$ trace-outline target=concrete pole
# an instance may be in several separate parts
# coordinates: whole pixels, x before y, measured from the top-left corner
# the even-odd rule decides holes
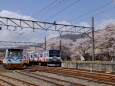
[[[94,38],[94,18],[93,16],[91,20],[92,22],[92,61],[96,60],[95,59],[95,46],[94,41],[95,43]]]
[[[35,50],[36,50],[36,46],[37,46],[35,42],[34,45]]]
[[[34,45],[35,49],[36,51],[36,45]]]
[[[60,33],[60,52],[61,50],[61,31]]]
[[[45,51],[46,49],[46,36],[45,38]]]

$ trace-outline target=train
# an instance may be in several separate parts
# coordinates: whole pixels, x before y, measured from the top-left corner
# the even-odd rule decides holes
[[[61,61],[62,61],[61,57],[61,53],[60,50],[55,50],[57,49],[53,50],[49,50],[35,51],[27,52],[24,57],[28,58],[29,62],[29,64],[37,64],[41,66],[55,66],[60,67],[61,65]]]
[[[11,68],[22,68],[23,67],[25,58],[23,56],[23,49],[6,49],[5,54],[3,58],[2,65],[3,63],[3,66],[10,69]]]
[[[36,51],[26,52],[22,52],[25,50],[21,49],[6,49],[5,54],[3,57],[2,63],[4,67],[9,68],[7,69],[14,68],[24,68],[31,65],[36,64],[34,65],[47,66],[53,66],[60,67],[61,65],[61,60],[62,62],[61,58],[61,54],[60,50],[48,50]]]

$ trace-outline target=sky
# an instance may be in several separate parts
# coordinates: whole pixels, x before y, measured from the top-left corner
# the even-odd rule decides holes
[[[16,18],[30,19],[34,19],[39,21],[52,22],[56,21],[56,22],[69,24],[78,25],[90,26],[91,24],[91,17],[94,16],[95,20],[95,29],[101,29],[107,24],[111,23],[115,24],[115,15],[114,17],[115,11],[115,0],[0,0],[0,16]],[[58,32],[44,31],[40,30],[33,32],[31,31],[33,30],[25,30],[27,29],[20,31],[10,31],[5,28],[4,29],[0,31],[1,37],[0,35],[0,40],[3,41],[20,41],[39,42],[44,42],[44,38],[46,35],[47,39],[54,37],[59,36],[59,34]],[[20,33],[23,33],[21,36]]]

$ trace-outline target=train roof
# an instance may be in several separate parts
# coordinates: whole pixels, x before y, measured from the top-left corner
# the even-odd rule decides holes
[[[23,49],[6,49],[9,51],[23,51]]]
[[[23,49],[19,49],[11,48],[0,48],[0,52],[4,52],[8,49],[9,50],[19,50],[23,51]]]

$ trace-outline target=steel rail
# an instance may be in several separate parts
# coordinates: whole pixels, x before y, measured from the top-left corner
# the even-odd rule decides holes
[[[81,77],[83,78],[79,78],[82,79],[84,78],[82,77],[89,78],[85,80],[87,80],[100,83],[104,84],[102,83],[111,85],[115,86],[115,78],[111,76],[112,77],[106,77],[98,75],[95,74],[94,76],[91,72],[91,74],[84,73],[80,72],[82,73],[78,72],[74,72],[76,71],[72,72],[72,70],[70,71],[62,69],[57,68],[53,68],[49,67],[51,68],[47,67],[34,66],[35,69],[41,70],[46,72],[50,71],[48,72],[54,73],[58,73],[64,75],[62,74],[72,76],[74,76],[72,75]]]
[[[20,72],[18,73],[20,74],[24,74],[22,75],[28,76],[32,78],[33,78],[45,81],[46,82],[51,84],[55,84],[57,86],[65,86],[54,82],[53,82],[43,79],[37,77],[27,74]]]
[[[18,82],[24,83],[28,85],[35,86],[40,86],[29,82],[28,82],[15,78],[1,74],[0,75],[0,76],[4,77],[15,80],[16,81],[20,81]]]
[[[12,86],[19,86],[14,84],[13,84],[5,80],[1,79],[0,80],[1,81],[8,84]],[[2,85],[0,85],[0,86],[4,86]]]
[[[51,77],[39,74],[31,73],[32,75],[44,77],[55,80],[62,82],[69,83],[73,85],[82,86],[87,86],[85,85],[84,85],[77,83],[72,82],[64,80],[63,80],[56,78]],[[28,73],[30,73],[29,71]]]

